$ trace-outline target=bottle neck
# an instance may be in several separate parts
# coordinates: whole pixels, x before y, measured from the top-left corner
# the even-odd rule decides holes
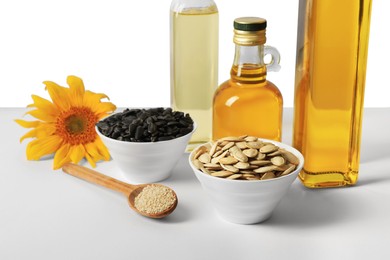
[[[208,9],[214,12],[218,12],[217,6],[213,0],[173,0],[171,3],[171,8],[170,6],[171,11],[181,13],[190,13],[194,11],[195,8],[195,10],[202,9]]]
[[[244,84],[255,84],[262,83],[266,81],[266,66],[264,63],[264,45],[244,46],[236,44],[235,49],[235,55],[233,65],[231,72],[231,80]]]
[[[235,56],[233,65],[241,66],[245,66],[247,64],[251,64],[255,66],[261,67],[265,65],[263,60],[264,54],[264,45],[248,46],[244,46],[236,44],[235,47]]]

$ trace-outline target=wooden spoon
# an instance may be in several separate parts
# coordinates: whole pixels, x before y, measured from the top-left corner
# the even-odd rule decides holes
[[[62,169],[64,172],[87,181],[92,183],[97,184],[116,191],[120,192],[125,195],[128,199],[128,203],[131,208],[138,213],[144,216],[152,218],[162,218],[168,215],[174,211],[177,205],[178,200],[176,193],[172,190],[175,200],[172,206],[163,211],[156,213],[149,213],[141,211],[135,207],[135,199],[145,187],[151,184],[132,185],[118,180],[102,174],[98,172],[93,170],[76,164],[68,163],[63,166]],[[161,184],[152,184],[154,185],[157,185],[171,189]]]

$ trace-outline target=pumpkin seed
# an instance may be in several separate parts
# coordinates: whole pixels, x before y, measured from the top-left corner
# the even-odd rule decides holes
[[[263,145],[263,143],[259,141],[254,141],[256,142],[247,142],[246,144],[248,148],[256,149],[260,149]]]
[[[225,137],[220,139],[222,141],[236,142],[240,142],[245,140],[244,139],[239,137]]]
[[[218,142],[215,142],[212,146],[209,153],[211,157],[212,156],[213,156],[216,151],[216,150],[218,146]]]
[[[223,151],[227,150],[235,145],[235,143],[233,142],[228,142],[227,144],[222,147],[222,151]]]
[[[272,144],[268,144],[260,148],[260,152],[263,153],[267,154],[278,150],[279,148],[276,146]]]
[[[244,142],[238,142],[237,141],[236,146],[242,150],[247,148],[245,140]]]
[[[194,159],[196,160],[193,160],[193,164],[197,169],[201,169],[203,167],[203,163],[201,163],[198,159]]]
[[[271,161],[265,160],[257,160],[253,161],[250,161],[250,164],[259,166],[263,166],[271,164]]]
[[[245,141],[249,142],[253,142],[258,140],[258,138],[253,136],[248,136],[244,138],[245,140]]]
[[[231,165],[225,165],[221,164],[221,167],[226,170],[229,171],[233,172],[234,173],[238,173],[239,171],[239,169]]]
[[[278,168],[279,167],[273,165],[271,166],[267,166],[261,167],[257,169],[254,169],[254,172],[257,173],[265,173],[271,171],[277,170]]]
[[[261,160],[265,159],[266,155],[267,154],[264,154],[260,152],[259,152],[256,158],[256,160]]]
[[[200,147],[197,151],[194,156],[194,159],[196,159],[201,155],[207,151],[207,148],[205,146],[201,146],[203,147]]]
[[[242,174],[232,174],[234,175],[230,175],[230,176],[226,178],[229,179],[233,179],[231,180],[237,179],[242,177]]]
[[[223,151],[221,155],[220,153],[220,155],[216,157],[211,160],[211,163],[218,163],[220,159],[225,157],[226,155],[227,153],[228,155],[228,151],[224,151],[224,153]]]
[[[242,151],[247,157],[252,158],[256,157],[258,155],[258,151],[257,149],[249,148],[250,149],[246,149]]]
[[[233,172],[227,171],[217,171],[219,172],[215,172],[211,173],[212,176],[219,177],[227,177],[233,175]]]
[[[234,167],[240,169],[248,169],[250,166],[250,164],[246,162],[239,162],[235,164],[234,163]]]
[[[231,147],[229,151],[230,151],[230,152],[233,156],[234,157],[238,160],[242,162],[246,162],[248,161],[248,157],[236,146],[232,146],[234,147]]]
[[[202,166],[210,170],[222,170],[222,168],[220,164],[207,163]]]
[[[221,164],[229,165],[237,163],[238,161],[235,157],[231,156],[226,157],[222,158],[219,161],[220,165]]]
[[[203,163],[210,163],[211,159],[211,158],[210,154],[205,152],[206,153],[201,154],[198,158],[199,161]]]
[[[299,159],[294,155],[290,152],[283,149],[284,150],[281,150],[282,153],[284,158],[289,162],[295,165],[298,165],[299,163]]]
[[[216,151],[212,156],[212,157],[216,157],[222,154],[224,151],[220,150]]]
[[[282,172],[281,176],[287,175],[288,174],[294,171],[296,167],[295,165],[291,165],[289,168]]]
[[[266,172],[266,173],[262,175],[261,180],[270,179],[276,178],[275,177],[275,176],[274,172]]]
[[[280,166],[285,164],[285,160],[284,158],[280,156],[276,156],[276,157],[271,158],[271,161],[273,165]]]

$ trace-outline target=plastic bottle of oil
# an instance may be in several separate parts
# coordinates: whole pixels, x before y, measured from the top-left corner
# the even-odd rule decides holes
[[[189,114],[197,124],[197,129],[193,135],[187,148],[188,152],[196,146],[211,140],[212,130],[212,100],[214,92],[218,84],[218,52],[219,22],[217,6],[213,0],[172,0],[170,15],[171,37],[171,105],[173,109],[183,111]]]
[[[235,55],[233,65],[230,72],[231,76],[229,80],[221,84],[215,93],[213,104],[213,139],[218,139],[227,136],[235,136],[248,135],[280,141],[281,139],[283,101],[282,96],[278,88],[271,82],[266,79],[267,71],[273,70],[276,71],[280,68],[279,63],[280,57],[278,52],[275,48],[268,46],[264,46],[266,39],[265,33],[267,24],[265,19],[253,17],[244,17],[235,19],[234,24],[234,35],[233,40],[235,44]],[[272,64],[264,64],[264,54],[272,54]]]
[[[299,176],[305,186],[314,188],[323,187],[332,187],[352,185],[356,183],[358,176],[363,103],[371,7],[371,0],[325,0],[300,0],[295,91],[295,110],[293,144],[305,157],[304,169]]]

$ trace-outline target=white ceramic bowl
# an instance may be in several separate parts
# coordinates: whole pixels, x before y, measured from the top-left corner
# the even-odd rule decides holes
[[[165,141],[151,142],[129,142],[116,140],[103,135],[96,126],[95,130],[101,138],[103,142],[107,147],[114,162],[123,173],[127,180],[132,183],[152,183],[161,181],[167,178],[171,175],[172,170],[179,160],[185,151],[187,145],[192,135],[196,129],[196,124],[194,121],[194,129],[188,134],[181,137]]]
[[[304,163],[304,159],[301,153],[292,147],[282,143],[265,139],[258,139],[268,142],[270,142],[293,153],[300,161],[295,171],[287,175],[272,179],[252,181],[244,180],[232,180],[215,177],[204,173],[197,169],[192,163],[193,158],[197,148],[189,155],[189,163],[195,174],[216,210],[222,218],[230,222],[240,224],[252,224],[261,222],[269,218],[279,202],[286,193],[302,168]]]

